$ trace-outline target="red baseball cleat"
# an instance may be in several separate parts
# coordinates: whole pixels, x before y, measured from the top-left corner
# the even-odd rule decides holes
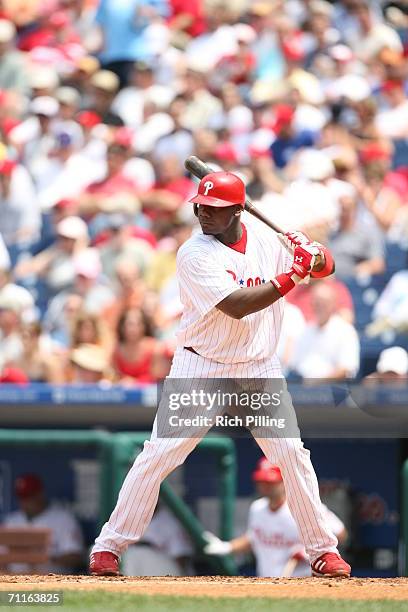
[[[91,554],[90,559],[90,563],[89,570],[91,575],[102,576],[115,576],[119,575],[119,559],[116,555],[111,552],[107,551],[97,552]]]
[[[351,570],[351,566],[343,560],[339,554],[329,552],[322,555],[315,561],[311,564],[313,576],[324,577],[350,577]]]

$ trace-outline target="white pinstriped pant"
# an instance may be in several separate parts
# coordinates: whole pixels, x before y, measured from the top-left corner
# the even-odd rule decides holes
[[[157,420],[156,418],[150,440],[145,442],[143,450],[138,456],[126,477],[119,494],[116,506],[95,542],[93,552],[110,551],[120,556],[128,546],[141,538],[151,520],[158,499],[161,482],[177,467],[182,464],[207,431],[204,429],[198,433],[200,437],[190,438],[157,438]],[[300,438],[255,438],[258,444],[269,461],[280,466],[284,480],[288,504],[297,525],[311,562],[326,552],[337,552],[337,540],[327,524],[320,499],[317,479],[310,458],[310,452],[305,448]],[[180,348],[176,352],[169,376],[173,378],[277,378],[282,376],[279,363],[276,359],[232,365],[219,364]]]

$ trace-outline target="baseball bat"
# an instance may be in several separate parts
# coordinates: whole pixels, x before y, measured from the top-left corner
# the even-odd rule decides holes
[[[192,174],[200,179],[215,171],[211,167],[197,157],[195,156],[189,156],[185,162],[185,168]],[[247,196],[244,206],[245,210],[265,224],[277,233],[284,234],[284,231],[255,207],[249,198]]]
[[[299,562],[298,558],[293,557],[288,560],[283,569],[280,577],[284,578],[288,578],[293,576],[293,572],[294,572]]]

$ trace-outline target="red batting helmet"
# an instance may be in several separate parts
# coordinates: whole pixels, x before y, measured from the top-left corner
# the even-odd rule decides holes
[[[42,480],[35,474],[31,473],[27,473],[16,478],[14,485],[15,491],[16,496],[22,499],[28,498],[43,492],[44,486]]]
[[[239,177],[232,173],[220,171],[211,173],[202,178],[198,187],[198,193],[188,201],[197,204],[206,205],[216,207],[226,207],[236,205],[244,206],[246,196],[245,193],[245,186],[243,182]]]
[[[258,462],[255,470],[252,475],[252,479],[256,482],[260,482],[277,483],[282,482],[282,477],[281,472],[279,467],[270,463],[264,456]]]

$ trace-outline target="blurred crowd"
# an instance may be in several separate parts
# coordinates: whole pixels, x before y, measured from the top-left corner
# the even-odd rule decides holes
[[[408,327],[408,273],[406,269],[408,237],[408,12],[406,3],[358,0],[125,0],[1,0],[0,15],[0,382],[28,382],[122,384],[150,383],[164,378],[170,366],[181,309],[175,275],[176,250],[197,228],[191,205],[185,203],[197,187],[184,168],[185,157],[194,154],[218,167],[236,172],[246,181],[247,192],[262,210],[284,228],[301,230],[331,247],[336,261],[336,277],[299,287],[290,294],[279,353],[286,372],[305,378],[353,378],[362,373],[360,355],[365,339],[388,336],[389,348],[400,348],[386,362],[396,376],[408,376],[408,357],[400,337]],[[359,316],[369,308],[368,320]]]

